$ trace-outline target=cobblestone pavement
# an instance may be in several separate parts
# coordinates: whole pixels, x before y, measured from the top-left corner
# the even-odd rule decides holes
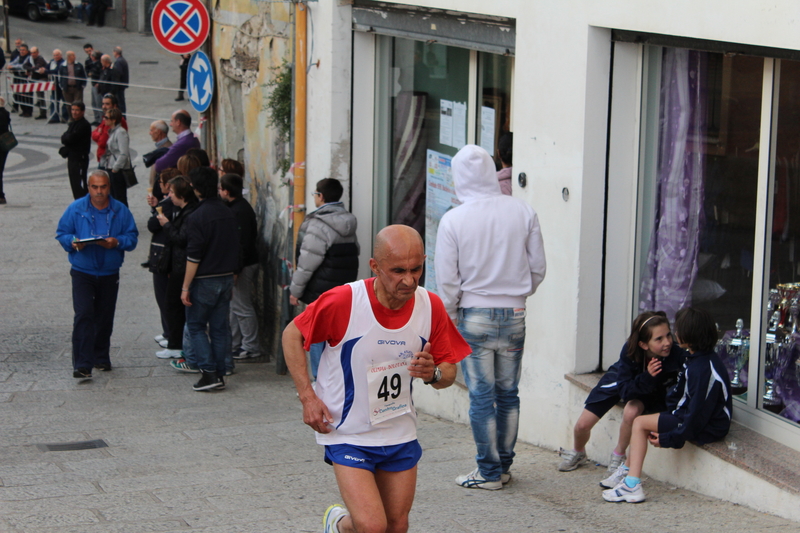
[[[130,190],[131,205],[142,235],[138,249],[128,255],[123,269],[112,347],[113,372],[96,372],[92,382],[79,382],[70,376],[71,293],[66,255],[53,238],[57,221],[70,199],[65,162],[57,156],[58,138],[65,127],[14,117],[14,130],[24,140],[9,159],[6,187],[9,205],[0,207],[0,357],[0,532],[51,533],[137,532],[321,532],[321,515],[329,504],[340,501],[331,468],[325,465],[312,433],[301,421],[302,412],[289,377],[277,375],[273,363],[241,364],[223,392],[198,394],[190,389],[195,376],[179,374],[154,357],[158,321],[149,274],[138,265],[146,258],[149,240],[142,186]],[[554,452],[520,443],[510,486],[499,492],[460,489],[453,482],[456,475],[472,470],[474,450],[468,427],[421,415],[419,436],[425,451],[419,470],[418,492],[411,519],[411,532],[509,533],[524,531],[606,532],[663,531],[797,531],[798,524],[647,480],[648,502],[638,505],[604,503],[597,483],[604,471],[594,464],[569,474],[557,473]],[[86,39],[104,50],[120,42],[139,80],[162,86],[177,79],[174,61],[147,37],[107,28],[88,33],[75,22],[34,24],[12,17],[12,39],[18,35],[48,51],[73,35],[77,50]],[[130,113],[166,117],[175,106],[173,91],[146,97],[131,90]],[[148,149],[147,119],[131,118],[132,143],[138,154]],[[49,451],[41,445],[100,439],[107,447],[70,451]],[[139,60],[160,61],[144,70],[137,66]]]

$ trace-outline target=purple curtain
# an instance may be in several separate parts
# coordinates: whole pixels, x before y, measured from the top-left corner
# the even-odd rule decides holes
[[[659,149],[655,192],[656,196],[655,214],[646,266],[643,273],[640,294],[640,310],[664,310],[671,320],[679,309],[691,304],[691,290],[697,274],[701,226],[703,222],[704,172],[703,138],[705,134],[707,69],[707,53],[687,50],[667,48],[664,53],[663,60],[660,105]]]

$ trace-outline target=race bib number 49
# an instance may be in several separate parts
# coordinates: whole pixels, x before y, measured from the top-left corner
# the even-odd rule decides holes
[[[411,378],[409,374],[407,359],[396,359],[391,361],[374,365],[368,369],[368,387],[370,402],[370,421],[373,425],[402,415],[411,412],[410,395],[410,388]]]

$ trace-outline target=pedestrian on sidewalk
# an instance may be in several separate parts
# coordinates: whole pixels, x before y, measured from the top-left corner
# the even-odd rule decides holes
[[[60,49],[54,49],[51,60],[48,64],[47,74],[50,81],[54,82],[54,87],[50,94],[49,118],[48,123],[53,124],[61,122],[66,123],[68,120],[68,114],[63,112],[61,108],[64,102],[64,98],[61,86],[60,77],[60,70],[62,66],[67,64]]]
[[[58,224],[56,238],[68,254],[71,270],[74,317],[72,340],[73,377],[79,379],[92,379],[92,368],[111,371],[110,344],[119,285],[119,272],[124,260],[124,252],[134,250],[138,241],[138,232],[133,217],[128,208],[110,196],[110,181],[107,172],[94,170],[88,180],[89,195],[74,201],[68,206]]]
[[[84,88],[87,82],[85,69],[83,65],[76,61],[76,54],[72,51],[67,51],[66,56],[66,63],[59,68],[59,79],[64,101],[62,111],[65,123],[70,115],[70,111],[71,104],[76,103],[83,102],[83,94]]]
[[[218,196],[218,174],[210,167],[199,167],[190,172],[191,185],[200,202],[199,206],[186,220],[187,229],[186,270],[183,284],[181,288],[183,303],[186,307],[186,319],[192,346],[203,376],[192,388],[197,391],[219,390],[225,388],[226,358],[230,353],[231,339],[229,319],[234,273],[240,268],[238,228],[234,215]]]
[[[231,355],[234,360],[243,360],[260,357],[261,351],[258,336],[258,319],[255,305],[258,268],[258,254],[256,245],[258,237],[258,225],[255,213],[248,201],[242,197],[243,185],[242,177],[237,174],[226,174],[220,177],[219,195],[226,202],[236,217],[239,233],[240,251],[243,263],[235,281],[230,309],[230,321],[232,338]]]
[[[472,352],[461,364],[470,399],[469,417],[477,450],[477,466],[472,472],[455,478],[461,487],[497,490],[510,480],[518,429],[520,404],[518,386],[521,374],[525,337],[526,298],[533,294],[545,277],[546,265],[542,236],[536,212],[523,200],[502,194],[494,163],[485,149],[475,145],[467,145],[458,152],[451,162],[456,194],[462,204],[448,211],[441,219],[436,239],[435,268],[437,289],[451,318],[458,321],[458,329],[470,345]]]
[[[91,126],[85,118],[85,105],[81,102],[77,102],[71,105],[72,120],[69,124],[66,132],[62,135],[61,140],[63,145],[61,153],[66,152],[69,180],[74,200],[87,195],[87,175],[91,145]]]
[[[125,92],[129,84],[129,69],[127,60],[122,56],[122,47],[118,46],[113,49],[114,60],[112,69],[116,72],[116,77],[120,85],[118,85],[116,94],[118,98],[119,107],[123,114],[123,116],[126,116],[127,109],[126,107]]]
[[[324,292],[340,285],[355,281],[358,276],[358,258],[360,250],[356,234],[357,218],[346,209],[340,200],[343,193],[343,187],[337,179],[327,178],[317,182],[313,196],[316,210],[308,214],[299,229],[296,248],[297,252],[296,267],[293,273],[290,288],[290,304],[296,306],[301,302],[308,304],[312,303]],[[311,345],[309,352],[310,367],[312,378],[316,379],[321,355],[324,348],[324,343],[316,343]]]

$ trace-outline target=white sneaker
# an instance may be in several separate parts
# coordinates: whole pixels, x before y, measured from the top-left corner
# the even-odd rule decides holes
[[[159,345],[163,348],[167,348],[168,346],[168,341],[167,339],[163,339],[159,341],[157,341]]]
[[[599,484],[603,487],[609,489],[615,488],[619,483],[621,483],[628,474],[629,470],[623,462],[617,468],[610,476],[602,480]]]
[[[161,341],[165,340],[165,337],[161,334],[154,336],[154,339],[156,343],[160,343]]]
[[[618,456],[612,450],[609,460],[607,471],[609,473],[615,472],[621,464],[622,464],[626,461],[627,457],[626,455]]]
[[[505,485],[510,482],[512,478],[512,474],[510,472],[506,472],[501,474],[501,482],[504,486]]]
[[[338,523],[343,517],[349,514],[342,505],[330,505],[326,511],[323,518],[324,533],[339,533]]]
[[[558,471],[566,472],[575,470],[586,462],[586,456],[585,452],[578,452],[574,450],[567,450],[561,449],[560,453],[562,460],[558,467]]]
[[[180,350],[167,349],[160,351],[155,354],[157,358],[164,359],[180,359],[182,356],[182,351]]]
[[[498,490],[503,488],[502,481],[488,481],[482,478],[482,476],[478,468],[466,475],[458,476],[455,481],[458,485],[467,488],[476,488],[488,490]]]
[[[639,503],[645,501],[646,497],[643,491],[641,483],[637,483],[635,487],[629,488],[623,481],[612,489],[603,491],[603,497],[606,502],[620,502],[624,501],[630,503]]]

